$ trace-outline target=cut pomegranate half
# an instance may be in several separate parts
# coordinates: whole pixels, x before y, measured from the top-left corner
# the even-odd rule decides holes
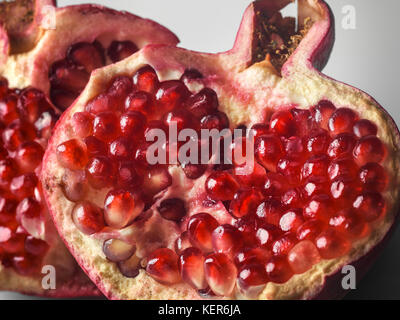
[[[81,270],[60,239],[49,216],[42,194],[42,186],[39,178],[43,155],[54,125],[60,114],[53,104],[62,110],[66,109],[85,86],[92,70],[123,59],[150,43],[165,43],[174,45],[178,42],[174,34],[152,21],[143,19],[125,12],[120,12],[94,5],[87,5],[56,8],[53,0],[19,0],[0,4],[1,37],[0,46],[0,77],[0,130],[1,134],[0,161],[0,290],[11,290],[31,294],[60,297],[94,295],[101,294]],[[71,170],[63,182],[63,187],[70,200],[78,201],[89,191],[86,182],[87,174],[79,175],[77,171],[85,160],[86,151],[95,148],[75,140],[60,146],[58,156]],[[117,226],[128,222],[141,211],[142,203],[134,201],[127,196],[119,202],[110,200],[107,221],[113,221]],[[76,209],[75,219],[81,223],[82,230],[97,231],[98,225],[85,225],[88,205]],[[42,274],[42,267],[47,265],[54,266],[55,288],[42,286],[42,279],[47,273]],[[88,133],[80,124],[86,125],[85,113],[76,116],[77,133],[82,136]],[[121,97],[125,89],[123,80],[112,89],[116,97]],[[127,209],[126,216],[115,215],[115,207]],[[130,180],[134,171],[123,173],[125,179]],[[115,147],[116,156],[120,154],[121,147],[119,143]],[[109,250],[120,250],[117,242]],[[96,210],[92,210],[88,216],[93,217]],[[75,149],[77,142],[83,149]],[[93,144],[99,150],[95,140]],[[132,167],[127,164],[127,170]]]
[[[300,33],[295,33],[295,19],[282,17],[278,11],[291,1],[265,0],[255,2],[247,9],[233,50],[215,55],[194,52],[168,46],[147,46],[135,55],[117,64],[97,70],[78,99],[59,121],[46,152],[42,177],[47,201],[57,228],[74,256],[106,296],[113,299],[200,299],[206,291],[210,297],[276,299],[334,297],[340,295],[341,281],[334,282],[343,265],[352,264],[359,268],[358,277],[386,238],[395,222],[399,200],[399,133],[389,115],[367,94],[322,75],[319,71],[326,63],[333,40],[333,23],[329,9],[323,1],[299,1]],[[79,176],[87,175],[88,192],[77,202],[59,185],[70,170],[63,158],[57,158],[59,149],[73,139],[79,140],[68,154],[82,151],[84,141],[97,139],[99,145],[81,157],[87,163],[79,163]],[[171,160],[185,152],[202,129],[225,129],[215,144],[221,146],[228,140],[228,147],[206,156],[203,170],[195,170],[199,158],[160,163],[152,160]],[[113,221],[102,223],[108,216],[108,192],[114,190],[127,194],[134,192],[144,204],[142,211],[129,222],[126,216],[134,204],[112,211],[123,223],[116,228]],[[230,163],[228,155],[241,143],[229,142],[233,130],[242,132],[246,127],[256,134],[254,147],[244,163],[240,163],[236,154]],[[121,82],[121,76],[130,84],[126,100],[109,104],[106,109],[94,107],[94,102],[111,100],[110,88]],[[126,112],[141,112],[146,119],[144,129],[121,131],[128,121]],[[126,257],[118,251],[110,255],[108,243],[111,239],[123,241],[136,250],[133,256]],[[76,113],[90,112],[85,121],[90,129],[80,138],[76,133]],[[94,216],[91,208],[81,221],[74,220],[74,209],[82,201],[97,209]],[[128,175],[141,177],[122,185],[118,181],[118,168],[125,168],[127,162],[131,164]],[[159,129],[169,139],[156,148],[146,137],[152,136],[153,129]],[[209,136],[194,142],[210,152]],[[174,136],[190,136],[188,141],[173,141]],[[117,142],[119,152],[105,152]],[[255,165],[250,168],[244,164],[255,158]],[[226,162],[213,162],[222,155]],[[127,260],[115,262],[116,255]]]

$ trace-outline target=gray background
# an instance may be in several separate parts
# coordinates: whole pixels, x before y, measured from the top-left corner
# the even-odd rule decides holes
[[[336,32],[337,38],[330,61],[324,71],[327,75],[355,86],[367,92],[377,99],[390,113],[400,125],[400,106],[398,93],[400,69],[399,58],[400,46],[398,41],[400,0],[327,0],[333,11],[336,18]],[[181,46],[190,49],[208,52],[218,52],[231,49],[242,14],[251,0],[96,0],[87,0],[87,2],[98,3],[118,9],[130,11],[140,16],[154,19],[174,31],[181,39]],[[356,289],[347,295],[346,299],[400,299],[400,229],[399,227],[390,242],[374,266]],[[346,5],[353,5],[356,10],[356,30],[343,30],[341,22],[344,16],[341,9]],[[0,293],[0,299],[29,299],[30,297],[12,293]],[[82,3],[86,1],[72,0],[57,0],[60,6]]]

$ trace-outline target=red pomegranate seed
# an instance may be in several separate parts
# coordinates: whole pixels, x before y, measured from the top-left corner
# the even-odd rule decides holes
[[[268,171],[276,172],[276,166],[280,158],[284,157],[284,149],[281,141],[278,136],[272,135],[264,135],[260,137],[255,141],[255,155],[258,162],[265,167]]]
[[[294,159],[290,157],[286,157],[279,160],[277,166],[277,172],[282,174],[283,175],[288,178],[290,184],[297,184],[301,179],[301,168],[302,162],[296,159]]]
[[[108,112],[108,111],[117,109],[121,106],[115,105],[115,101],[113,96],[106,93],[102,93],[96,97],[89,102],[86,106],[85,110],[90,113],[95,115],[104,112]]]
[[[124,137],[120,137],[113,141],[109,144],[109,154],[111,158],[120,160],[124,160],[130,158],[134,158],[135,152],[134,147],[132,144],[132,140],[129,139]]]
[[[117,263],[117,266],[121,273],[126,277],[130,278],[134,278],[138,276],[139,274],[140,269],[142,268],[141,263],[141,259],[136,256],[137,255],[132,255],[128,260],[122,261]]]
[[[270,198],[265,201],[261,203],[258,207],[256,211],[256,215],[261,219],[267,223],[279,226],[279,224],[280,218],[283,212],[283,208],[282,204],[279,200],[272,198]]]
[[[302,216],[302,210],[300,209],[292,209],[284,213],[280,219],[279,225],[282,231],[286,232],[291,231],[295,232],[304,222],[304,220]]]
[[[360,139],[356,145],[354,149],[354,157],[356,162],[361,166],[362,166],[370,162],[381,163],[385,157],[386,153],[386,149],[384,145],[380,139],[375,136],[367,136]]]
[[[328,168],[328,175],[331,181],[332,180],[333,180],[340,177],[340,178],[344,178],[349,179],[353,178],[357,175],[358,169],[358,167],[351,158],[345,158],[341,159],[337,159],[331,162],[331,163]]]
[[[102,141],[93,136],[90,136],[84,139],[87,149],[87,153],[89,158],[97,156],[104,156],[107,154],[108,148],[107,150],[107,145]]]
[[[128,111],[122,115],[120,119],[120,127],[121,133],[125,136],[133,139],[134,138],[142,138],[144,133],[144,131],[146,124],[146,118],[141,112],[135,111]]]
[[[76,64],[84,67],[87,72],[90,73],[94,70],[101,67],[105,65],[104,50],[102,46],[99,42],[95,41],[94,43],[81,42],[73,45],[69,48],[67,55],[68,59],[72,61]]]
[[[53,64],[50,71],[50,77],[49,77],[52,88],[61,89],[72,92],[72,93],[79,94],[85,86],[89,79],[89,73],[73,63],[66,60],[62,60]]]
[[[311,133],[311,134],[306,141],[307,149],[308,152],[315,155],[322,154],[326,152],[331,141],[330,137],[327,131],[320,129],[322,130],[315,131]]]
[[[304,184],[301,195],[305,198],[303,199],[308,199],[316,195],[323,194],[329,194],[330,192],[330,185],[325,177],[314,177],[316,178],[310,177]]]
[[[117,76],[113,81],[111,85],[107,90],[107,94],[112,100],[113,105],[113,109],[118,110],[123,110],[125,106],[125,103],[126,99],[133,89],[133,83],[131,78],[127,76]]]
[[[166,248],[160,248],[151,253],[148,257],[148,261],[146,269],[147,273],[153,278],[157,281],[164,284],[173,284],[180,283],[181,279],[178,266],[178,257],[175,252],[170,249]]]
[[[23,142],[31,141],[36,138],[36,131],[32,124],[25,122],[21,121],[17,119],[7,126],[2,133],[2,136],[5,147],[9,150],[13,151],[17,149]]]
[[[225,224],[215,228],[212,234],[212,241],[214,252],[220,253],[224,253],[231,257],[233,257],[236,253],[242,244],[241,233],[233,226],[229,224]]]
[[[196,117],[200,119],[217,111],[219,104],[217,95],[215,91],[211,89],[206,87],[201,90],[196,94],[190,97],[187,102],[187,107],[190,112]]]
[[[335,205],[340,205],[344,206],[349,205],[353,202],[355,195],[357,192],[361,191],[359,184],[354,180],[343,178],[337,178],[332,181],[331,188],[331,195],[335,202]]]
[[[254,162],[254,166],[253,171],[248,174],[243,174],[243,171],[237,171],[242,168],[246,165],[246,163],[241,166],[240,165],[235,167],[234,174],[235,178],[238,182],[239,184],[243,186],[252,188],[253,187],[258,188],[262,190],[267,178],[266,169],[262,166],[256,162]]]
[[[89,185],[85,171],[71,171],[67,170],[62,179],[62,189],[65,196],[68,200],[75,202],[85,199],[84,198],[87,194],[89,187]]]
[[[270,251],[266,249],[257,247],[255,248],[248,248],[244,249],[237,254],[234,260],[235,264],[240,267],[242,267],[248,265],[261,264],[265,264],[266,262],[272,255]]]
[[[91,159],[88,163],[86,167],[86,172],[88,179],[93,188],[100,189],[112,185],[116,176],[116,167],[114,163],[106,157],[99,156]]]
[[[277,173],[269,172],[266,174],[266,178],[263,190],[265,196],[279,196],[285,192],[287,190],[289,183],[286,177],[281,174]]]
[[[37,185],[38,181],[38,179],[36,175],[32,173],[29,173],[13,178],[10,185],[10,190],[16,197],[20,199],[32,196],[34,195],[34,190]]]
[[[155,195],[169,187],[172,183],[172,178],[167,169],[168,168],[162,167],[154,167],[156,168],[151,168],[147,173],[144,178],[143,187],[144,189],[148,194]]]
[[[269,126],[265,124],[261,123],[260,123],[252,126],[251,130],[254,137],[254,140],[258,140],[256,139],[260,137],[261,136],[270,134],[269,133]]]
[[[0,102],[0,118],[1,122],[7,125],[11,123],[13,121],[19,118],[19,115],[17,111],[17,106],[18,96],[16,95],[9,95],[3,98],[4,100]]]
[[[219,296],[229,296],[232,292],[234,288],[236,282],[237,274],[237,270],[233,262],[229,259],[227,255],[220,253],[215,253],[207,256],[204,263],[205,276],[208,283],[210,287],[215,294]]]
[[[85,112],[76,112],[72,117],[72,128],[74,132],[77,137],[82,139],[87,137],[91,135],[92,134],[94,117],[90,113],[83,111]]]
[[[191,69],[186,69],[182,75],[180,79],[182,81],[189,81],[198,79],[202,79],[203,77],[203,75],[196,69],[195,69],[189,68]]]
[[[369,225],[358,216],[351,210],[342,210],[336,214],[330,219],[329,224],[333,228],[350,239],[359,239],[364,237],[368,235],[370,230]]]
[[[20,202],[16,209],[16,217],[18,221],[21,221],[24,217],[29,218],[36,218],[40,217],[41,207],[39,203],[40,202],[38,202],[32,198],[26,198]]]
[[[178,254],[182,254],[183,251],[188,248],[192,246],[190,242],[188,231],[183,231],[175,241],[175,252]]]
[[[104,219],[107,225],[113,228],[120,229],[126,226],[131,222],[143,211],[144,207],[144,203],[139,197],[139,196],[128,191],[120,190],[114,190],[110,191],[106,197],[104,205]]]
[[[328,129],[328,123],[330,118],[334,112],[335,112],[336,108],[332,103],[326,100],[321,100],[316,106],[312,108],[312,112],[314,120],[320,127],[324,129]]]
[[[383,216],[386,212],[386,204],[384,199],[380,193],[365,192],[357,197],[353,203],[353,207],[357,210],[357,214],[361,216],[365,221],[370,222],[374,221],[378,219]]]
[[[185,163],[181,163],[181,167],[185,175],[188,179],[194,180],[199,178],[204,174],[207,169],[207,165],[205,164],[199,164]]]
[[[222,112],[218,111],[214,113],[203,117],[200,122],[200,128],[210,130],[215,129],[220,130],[220,131],[224,129],[229,128],[229,120],[226,114]]]
[[[219,225],[217,220],[208,213],[198,213],[200,214],[193,215],[188,222],[187,227],[189,238],[192,244],[196,247],[207,253],[212,251],[213,247],[212,240],[212,233]]]
[[[270,124],[270,130],[276,134],[280,136],[289,137],[294,136],[296,133],[296,123],[292,114],[290,111],[279,111],[274,113],[271,117]]]
[[[145,115],[150,116],[154,106],[154,100],[151,94],[147,92],[143,91],[138,91],[130,94],[127,98],[125,104],[125,110],[128,111],[140,112],[144,114]]]
[[[31,257],[25,256],[14,256],[12,259],[12,265],[15,271],[21,275],[24,276],[31,276],[39,272],[40,270],[40,265],[36,260],[34,257],[30,256]]]
[[[332,115],[329,120],[328,126],[331,133],[335,134],[336,135],[342,133],[349,133],[353,132],[353,126],[358,117],[354,111],[348,108],[338,108]]]
[[[272,243],[281,235],[281,231],[275,226],[270,224],[264,224],[256,227],[257,229],[255,233],[256,241],[258,246],[269,249]]]
[[[108,239],[110,240],[106,240],[103,244],[103,251],[108,260],[109,260],[113,262],[119,262],[127,260],[134,254],[136,250],[136,246],[133,244],[128,243],[118,239]]]
[[[205,182],[207,192],[213,199],[222,201],[233,200],[235,193],[239,190],[239,185],[235,179],[230,173],[226,172],[212,172]]]
[[[171,111],[167,113],[163,116],[163,118],[165,125],[169,128],[174,122],[176,126],[178,131],[179,132],[184,129],[189,128],[195,128],[196,124],[192,121],[193,115],[192,117],[191,113],[184,109],[179,109],[179,108]]]
[[[250,291],[254,287],[262,286],[266,284],[269,279],[266,272],[265,266],[261,264],[252,264],[250,265],[246,265],[239,269],[238,274],[238,284],[241,289],[245,291]],[[256,293],[263,289],[261,288],[257,288]]]
[[[26,252],[32,255],[37,256],[43,256],[46,254],[50,247],[48,243],[40,239],[35,238],[31,236],[27,236],[25,240],[25,248]]]
[[[119,124],[119,120],[115,113],[109,112],[103,112],[96,115],[93,125],[93,135],[100,140],[105,142],[109,142],[113,140],[119,136],[120,132]]]
[[[381,192],[385,190],[388,184],[388,176],[383,167],[376,163],[368,163],[361,168],[358,175],[363,189],[365,191],[372,191]]]
[[[184,201],[178,198],[169,198],[171,199],[166,199],[162,201],[157,209],[160,214],[164,219],[173,221],[178,222],[186,215],[186,210]]]
[[[47,111],[52,109],[52,108],[45,95],[42,91],[34,88],[28,87],[21,92],[18,99],[17,109],[22,119],[31,123],[35,122],[43,112]]]
[[[0,197],[0,225],[7,225],[11,226],[12,223],[15,222],[15,211],[18,204],[18,201],[1,196]]]
[[[317,236],[325,229],[325,226],[323,222],[319,220],[315,219],[310,219],[302,224],[297,230],[296,235],[298,240],[307,240],[314,241]]]
[[[86,145],[82,141],[75,139],[71,139],[57,146],[56,152],[57,156],[57,159],[63,167],[73,170],[78,170],[84,168],[88,161],[87,150]]]
[[[0,181],[1,185],[5,185],[9,183],[18,173],[17,165],[16,164],[14,160],[9,158],[0,161]]]
[[[257,233],[258,228],[263,226],[267,223],[260,219],[256,216],[249,215],[242,218],[238,219],[234,222],[234,225],[242,235],[242,238],[244,242],[244,246],[251,247],[257,244],[256,231]]]
[[[255,213],[257,208],[261,202],[263,198],[261,193],[257,190],[253,189],[248,189],[250,190],[245,190],[237,192],[234,197],[230,204],[229,209],[230,214],[237,218],[240,218],[249,214]]]
[[[158,90],[156,93],[156,99],[162,106],[164,111],[169,111],[174,109],[183,105],[183,103],[187,100],[190,95],[190,91],[189,91],[184,83],[178,80],[169,80],[160,83]]]
[[[307,160],[303,166],[301,173],[302,179],[306,179],[310,177],[325,177],[327,173],[329,162],[329,160],[327,156],[323,155],[319,155],[317,156],[313,156]]]
[[[328,221],[332,213],[333,209],[333,205],[331,200],[329,196],[324,194],[318,194],[320,195],[313,196],[310,201],[306,203],[303,212],[303,216],[307,219],[317,219],[323,221]]]
[[[355,123],[353,129],[353,133],[359,138],[366,137],[364,136],[376,135],[378,130],[376,125],[370,121],[365,119],[361,119]]]
[[[329,228],[321,233],[315,240],[315,243],[320,255],[323,259],[332,259],[340,257],[348,253],[351,247],[351,243],[343,236],[332,228]]]
[[[0,98],[2,98],[7,94],[8,90],[8,80],[6,78],[2,77],[0,77]]]
[[[293,275],[293,271],[290,266],[285,256],[274,256],[269,259],[266,264],[265,269],[269,280],[275,283],[284,283],[288,281]]]
[[[85,234],[90,235],[98,232],[102,230],[105,226],[104,217],[102,210],[98,207],[92,203],[88,201],[83,201],[85,202],[80,202],[76,204],[72,211],[72,218],[75,225],[79,230]]]
[[[304,143],[302,138],[293,136],[286,139],[284,139],[284,147],[286,154],[290,155],[290,157],[297,159],[302,159],[305,155],[305,148]]]
[[[52,85],[50,91],[50,98],[53,104],[60,110],[65,110],[70,106],[71,106],[79,94],[65,90],[61,89],[57,89]]]
[[[208,287],[208,284],[205,278],[204,269],[204,263],[205,259],[202,252],[198,248],[190,247],[183,251],[179,258],[179,264],[181,276],[183,280],[191,286],[196,289],[204,289]]]
[[[133,82],[138,91],[143,91],[151,93],[155,93],[158,88],[159,84],[159,82],[158,77],[155,71],[151,66],[147,65],[138,70],[133,77]]]
[[[0,247],[8,254],[21,254],[24,252],[26,235],[21,233],[15,233],[13,232],[9,229],[5,227],[1,227],[0,240]]]
[[[356,140],[353,134],[343,133],[335,137],[332,141],[328,148],[327,155],[332,158],[337,158],[343,156],[351,156],[354,147],[356,143]]]
[[[107,53],[111,60],[114,63],[122,60],[130,56],[139,50],[138,48],[133,42],[129,41],[113,41],[110,45],[107,51]]]
[[[272,251],[275,256],[286,255],[297,242],[297,240],[293,233],[286,233],[281,237],[273,242],[272,245]]]
[[[134,162],[130,161],[124,161],[119,164],[119,168],[117,176],[117,183],[119,187],[127,189],[131,189],[139,187],[143,184],[143,177],[137,173],[136,168],[135,170],[136,165]]]
[[[296,244],[290,251],[288,255],[288,261],[291,268],[295,274],[300,274],[305,272],[312,268],[313,265],[317,264],[320,260],[320,256],[318,250],[312,242],[308,240],[304,240]]]

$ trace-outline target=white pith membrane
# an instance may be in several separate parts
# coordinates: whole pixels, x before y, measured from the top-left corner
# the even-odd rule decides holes
[[[122,275],[115,264],[106,259],[102,250],[103,241],[110,238],[110,234],[88,236],[79,231],[70,217],[74,204],[66,199],[61,188],[65,169],[58,164],[55,149],[58,145],[74,137],[70,121],[73,114],[84,110],[87,103],[106,89],[111,81],[118,75],[132,75],[142,66],[151,65],[157,72],[160,81],[179,78],[186,68],[195,68],[204,75],[204,85],[215,90],[219,96],[220,110],[228,114],[231,129],[244,124],[249,128],[254,124],[266,122],[273,111],[283,106],[294,105],[298,108],[308,108],[323,100],[329,100],[337,107],[347,107],[357,112],[360,118],[370,120],[379,126],[378,137],[386,146],[388,153],[382,165],[390,178],[390,185],[383,194],[387,207],[385,218],[377,221],[370,236],[353,243],[351,251],[341,258],[321,261],[303,274],[295,275],[284,284],[268,283],[257,298],[262,299],[305,299],[314,297],[323,288],[326,276],[333,274],[343,266],[361,258],[382,240],[394,222],[398,207],[399,197],[397,187],[400,183],[398,174],[399,142],[396,127],[385,112],[367,95],[355,89],[327,78],[312,68],[309,55],[320,45],[316,39],[322,39],[320,33],[329,23],[325,6],[321,9],[319,1],[308,1],[313,14],[322,16],[314,21],[314,25],[295,53],[283,67],[281,78],[267,60],[254,64],[247,68],[239,53],[233,51],[229,54],[209,55],[161,46],[150,46],[120,63],[95,71],[87,87],[77,101],[62,117],[56,129],[46,153],[42,178],[48,204],[59,232],[80,264],[92,279],[109,298],[122,299],[199,299],[197,292],[188,285],[183,283],[168,286],[160,284],[141,270],[136,278],[128,278]],[[154,223],[148,226],[152,232],[161,233],[162,247],[174,248],[174,242],[177,236],[175,223],[164,220],[157,214],[156,207],[164,199],[176,197],[185,199],[187,207],[187,216],[201,212],[207,212],[216,218],[220,224],[232,223],[233,219],[220,202],[214,207],[203,207],[199,200],[205,192],[204,185],[207,174],[194,181],[187,179],[178,167],[169,167],[174,182],[149,210],[154,212]],[[133,239],[137,244],[139,255],[141,245],[139,235],[147,232],[128,227],[119,235],[124,239]],[[103,208],[105,190],[91,192],[87,198]],[[235,289],[231,296],[222,298],[245,298]],[[119,237],[116,231],[112,236]]]
[[[66,57],[67,52],[71,44],[82,42],[92,43],[98,40],[107,49],[112,41],[130,41],[140,48],[150,43],[166,43],[174,46],[178,41],[175,35],[162,26],[150,20],[144,19],[126,12],[119,12],[102,6],[92,5],[82,5],[60,8],[55,8],[54,20],[56,24],[54,28],[46,29],[39,27],[36,35],[37,26],[33,22],[27,31],[21,26],[21,32],[16,34],[16,29],[8,35],[3,25],[0,29],[0,74],[8,80],[10,87],[23,88],[30,86],[40,89],[48,95],[50,90],[49,71],[53,63]],[[11,268],[0,265],[0,289],[18,291],[22,293],[63,297],[72,296],[99,295],[98,291],[81,270],[60,239],[52,221],[45,208],[43,208],[44,230],[40,237],[49,244],[50,248],[41,264],[54,266],[56,270],[56,290],[47,290],[42,283],[43,274],[39,274],[32,277],[24,276],[17,273]],[[34,4],[35,12],[31,13],[35,19],[40,19],[35,14],[41,15],[43,6],[53,4],[51,0],[36,0]],[[10,34],[14,37],[21,36],[21,42],[26,50],[15,52],[13,46],[19,47],[19,38],[9,39]],[[106,55],[106,64],[111,63],[110,58]],[[30,48],[25,47],[26,42],[30,42]],[[24,6],[28,1],[18,3]],[[31,32],[37,39],[31,38]],[[48,141],[43,141],[44,147]],[[20,17],[12,16],[16,20]],[[3,18],[8,18],[6,14]]]

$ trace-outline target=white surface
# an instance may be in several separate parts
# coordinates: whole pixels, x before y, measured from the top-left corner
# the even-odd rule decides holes
[[[400,47],[398,40],[400,2],[396,0],[386,0],[382,1],[370,0],[328,0],[336,17],[336,34],[337,38],[331,58],[324,72],[332,77],[353,85],[366,91],[376,98],[392,115],[396,121],[400,124],[399,99],[398,91],[400,68],[398,54]],[[177,34],[181,40],[180,46],[194,50],[209,52],[225,51],[231,48],[243,13],[246,7],[251,1],[246,0],[103,0],[87,1],[105,5],[117,9],[130,11],[140,16],[153,19],[169,28]],[[361,284],[360,289],[349,295],[350,297],[365,298],[400,298],[400,278],[397,273],[400,268],[400,232],[398,231],[371,272]],[[342,9],[344,5],[352,5],[356,8],[357,18],[357,25],[355,30],[345,30],[341,27]],[[82,3],[84,1],[72,0],[58,0],[60,6]],[[18,294],[0,293],[0,299],[23,298]]]

